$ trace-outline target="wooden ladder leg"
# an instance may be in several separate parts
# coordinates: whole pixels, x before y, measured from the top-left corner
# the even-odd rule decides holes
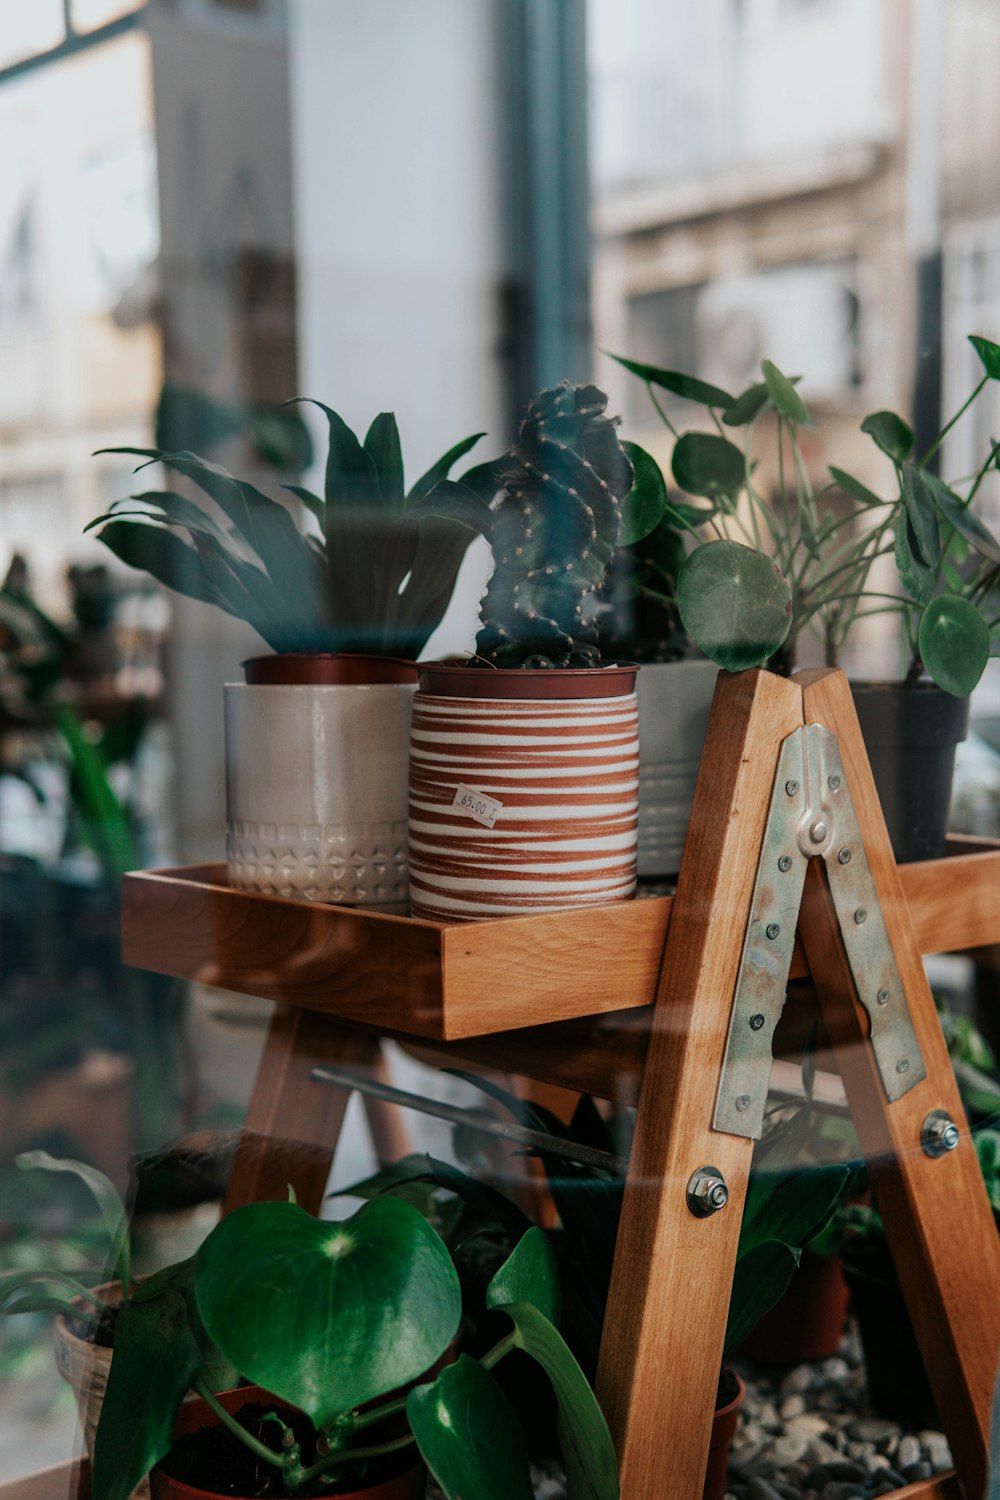
[[[814,860],[807,876],[799,931],[837,1058],[862,1148],[869,1162],[877,1199],[941,1417],[968,1500],[980,1500],[986,1482],[991,1400],[1000,1344],[1000,1244],[889,842],[846,679],[839,673],[800,673],[806,722],[823,724],[836,734],[884,919],[928,1076],[894,1103],[888,1103],[868,1042],[868,1017],[859,1002],[839,932],[824,869]],[[945,1109],[962,1130],[959,1147],[935,1159],[921,1149],[921,1128],[929,1112]]]
[[[598,1372],[598,1394],[619,1452],[622,1500],[699,1500],[703,1485],[752,1141],[713,1131],[712,1125],[737,975],[781,740],[802,725],[802,691],[789,681],[759,671],[720,677],[699,776],[685,856],[669,925],[637,1115]],[[720,1169],[729,1189],[729,1206],[709,1218],[696,1218],[688,1208],[686,1190],[693,1173],[706,1164]]]
[[[343,1025],[330,1016],[290,1006],[278,1006],[272,1019],[250,1101],[246,1121],[223,1204],[223,1214],[250,1202],[285,1199],[291,1184],[299,1203],[310,1212],[318,1213],[351,1091],[311,1079],[313,1067],[326,1062],[373,1070],[382,1065],[378,1038]]]

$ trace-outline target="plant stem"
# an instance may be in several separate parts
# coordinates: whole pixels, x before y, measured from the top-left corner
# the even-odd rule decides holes
[[[226,1428],[261,1460],[283,1470],[286,1466],[284,1456],[275,1453],[251,1434],[224,1408],[200,1375],[194,1382],[194,1388]]]
[[[357,1461],[380,1457],[394,1452],[416,1442],[411,1432],[400,1437],[379,1445],[375,1445],[364,1448],[346,1448],[325,1456],[312,1465],[302,1471],[297,1488],[300,1488],[332,1468],[349,1461]]]
[[[988,382],[989,377],[985,374],[979,383],[964,403],[941,431],[931,446],[925,453],[919,464],[919,468],[925,468],[929,460],[939,449],[944,439],[960,418],[977,397]]]
[[[647,390],[654,406],[661,419],[675,438],[679,438],[679,433],[667,415],[657,398],[651,384],[647,383]]]
[[[486,1353],[480,1357],[479,1362],[483,1368],[488,1370],[494,1367],[508,1353],[517,1346],[517,1334],[516,1330],[503,1338]]]
[[[996,441],[991,445],[991,449],[987,459],[977,474],[970,490],[964,501],[966,508],[970,506],[985,476],[993,465],[1000,450],[1000,441]]]

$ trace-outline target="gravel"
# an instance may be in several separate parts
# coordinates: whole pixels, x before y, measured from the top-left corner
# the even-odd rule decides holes
[[[731,1446],[727,1500],[872,1500],[953,1467],[947,1440],[941,1432],[929,1429],[910,1432],[874,1412],[868,1403],[863,1362],[856,1330],[850,1322],[838,1356],[788,1369],[765,1368],[740,1360],[736,1365],[747,1387],[739,1426]],[[535,1500],[565,1500],[565,1481],[555,1464],[532,1466]],[[430,1483],[426,1500],[442,1500],[440,1490]]]

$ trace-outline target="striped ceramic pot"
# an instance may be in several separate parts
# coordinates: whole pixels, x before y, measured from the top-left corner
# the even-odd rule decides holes
[[[411,730],[409,828],[411,909],[418,916],[459,921],[629,900],[635,891],[638,781],[638,724],[634,668],[492,670],[422,665]]]

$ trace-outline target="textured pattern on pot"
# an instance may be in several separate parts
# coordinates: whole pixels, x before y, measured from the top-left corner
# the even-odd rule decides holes
[[[227,852],[230,882],[239,889],[323,902],[360,904],[406,902],[408,892],[406,755],[415,682],[360,685],[227,685],[225,691],[227,806]]]
[[[461,920],[614,902],[631,898],[635,889],[638,777],[638,719],[635,693],[619,697],[552,700],[500,700],[437,696],[420,692],[414,701],[410,781],[411,907],[415,915]]]

